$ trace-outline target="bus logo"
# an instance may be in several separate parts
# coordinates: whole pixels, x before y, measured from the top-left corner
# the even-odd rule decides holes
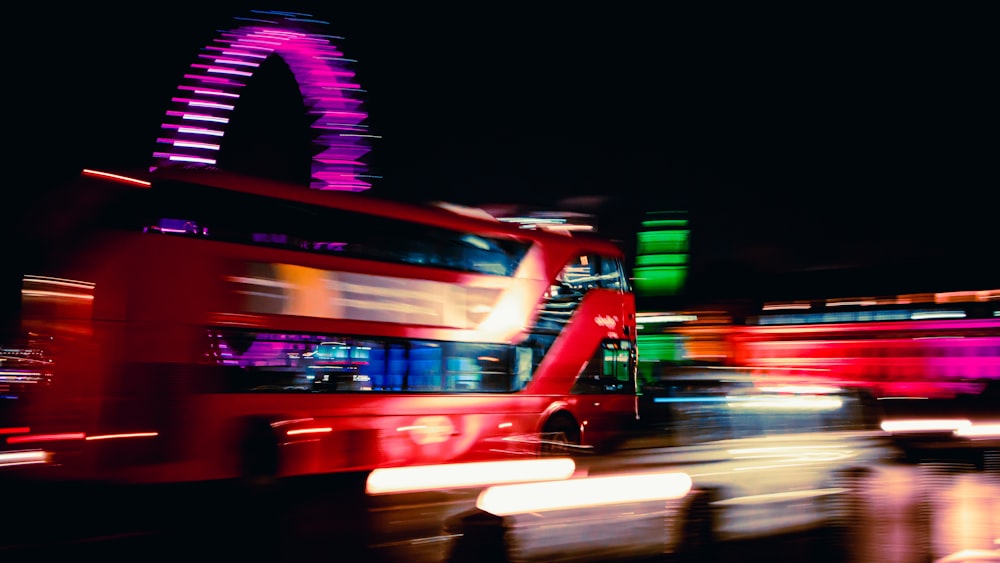
[[[412,440],[419,445],[426,445],[444,442],[448,440],[454,434],[456,429],[449,418],[445,416],[425,416],[417,419],[413,425],[401,428],[409,431]]]
[[[599,326],[608,329],[613,329],[617,325],[616,318],[611,316],[603,315],[599,315],[594,318],[594,322]]]

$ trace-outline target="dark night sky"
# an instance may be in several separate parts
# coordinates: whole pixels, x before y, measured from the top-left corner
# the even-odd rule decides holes
[[[478,204],[515,202],[547,207],[567,206],[566,198],[595,199],[602,227],[628,245],[634,241],[634,220],[643,211],[686,208],[692,217],[692,297],[834,295],[991,288],[1000,285],[994,263],[998,195],[995,61],[998,45],[986,14],[968,7],[921,11],[905,6],[850,10],[706,7],[688,11],[660,3],[545,3],[436,3],[433,7],[392,3],[274,3],[259,8],[304,11],[330,22],[364,89],[371,131],[379,136],[367,161],[376,179],[371,193],[386,197]],[[136,5],[126,11],[89,6],[10,16],[7,54],[8,142],[15,141],[12,164],[30,170],[17,183],[36,197],[83,167],[141,168],[148,164],[160,121],[181,75],[206,43],[251,7],[243,2],[183,2]],[[276,75],[255,85],[261,109],[242,127],[273,147],[287,146],[288,129],[273,124],[295,119],[292,107],[282,103],[295,86]]]

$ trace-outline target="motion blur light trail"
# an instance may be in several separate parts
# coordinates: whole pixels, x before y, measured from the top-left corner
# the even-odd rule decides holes
[[[552,459],[539,459],[443,464],[436,465],[384,468],[375,469],[370,473],[366,483],[366,492],[371,495],[470,487],[504,483],[515,483],[531,481],[566,479],[572,477],[576,469],[574,460],[567,458],[554,458]]]
[[[682,471],[588,477],[558,481],[513,484],[492,486],[480,493],[476,505],[479,509],[497,516],[601,506],[634,502],[677,499],[682,497],[690,491],[692,484],[691,477]]]

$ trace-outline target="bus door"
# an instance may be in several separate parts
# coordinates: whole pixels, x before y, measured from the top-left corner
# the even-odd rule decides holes
[[[606,339],[602,342],[575,382],[570,392],[577,397],[576,411],[583,425],[587,444],[602,444],[633,428],[637,421],[637,401],[635,381],[636,350],[629,340]]]

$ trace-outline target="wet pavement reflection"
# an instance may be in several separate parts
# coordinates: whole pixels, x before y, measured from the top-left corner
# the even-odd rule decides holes
[[[881,468],[875,475],[860,482],[850,517],[852,522],[846,539],[851,561],[894,562],[1000,560],[1000,506],[1000,473],[980,470],[963,463],[930,461],[918,465]]]
[[[111,561],[169,561],[217,558],[246,561],[376,561],[397,563],[479,561],[514,561],[501,549],[483,544],[461,553],[454,549],[456,537],[442,528],[443,519],[469,509],[475,503],[475,492],[429,494],[371,503],[357,483],[339,476],[276,483],[265,487],[222,486],[151,490],[78,487],[63,483],[39,486],[5,478],[7,491],[0,561],[43,561],[66,557]],[[843,527],[720,545],[715,561],[838,561],[890,563],[1000,561],[1000,473],[994,468],[981,468],[957,462],[928,462],[917,464],[891,464],[858,474],[843,502]]]

